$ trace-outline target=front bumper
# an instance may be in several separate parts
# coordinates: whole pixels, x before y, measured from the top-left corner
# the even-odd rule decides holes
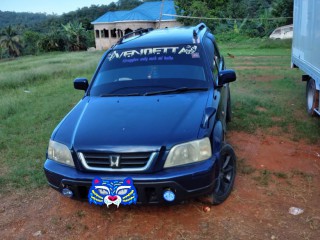
[[[186,199],[207,194],[213,191],[217,168],[216,157],[214,156],[210,159],[199,163],[191,164],[184,166],[167,169],[154,173],[112,173],[90,172],[82,172],[70,167],[63,165],[51,160],[47,159],[44,165],[44,169],[49,185],[58,191],[61,192],[63,188],[68,188],[73,191],[75,199],[86,200],[92,183],[92,178],[99,177],[106,180],[118,179],[121,180],[127,177],[131,177],[138,194],[138,203],[145,204],[157,204],[166,203],[163,197],[163,193],[166,189],[170,189],[175,192],[176,197],[173,203],[181,202]]]

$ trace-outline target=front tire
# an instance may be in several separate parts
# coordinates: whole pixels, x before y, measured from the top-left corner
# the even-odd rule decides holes
[[[307,111],[310,116],[314,116],[315,114],[314,108],[318,108],[319,100],[319,91],[317,90],[316,89],[315,81],[312,79],[310,79],[307,84],[306,91],[306,97],[307,107]]]
[[[218,162],[219,171],[218,175],[216,179],[214,190],[212,194],[210,196],[210,200],[213,205],[217,205],[220,204],[226,200],[230,194],[233,188],[234,183],[236,174],[236,157],[235,153],[233,149],[229,144],[226,144],[221,148],[220,155]]]

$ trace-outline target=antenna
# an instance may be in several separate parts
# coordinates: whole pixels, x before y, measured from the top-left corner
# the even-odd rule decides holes
[[[161,27],[162,16],[164,4],[164,0],[162,0],[160,11],[159,24],[158,28],[160,29]]]
[[[148,28],[146,29],[140,29],[129,33],[120,38],[118,42],[116,43],[118,44],[122,44],[124,40],[130,38],[134,36],[140,36],[149,32],[153,31],[153,28]]]

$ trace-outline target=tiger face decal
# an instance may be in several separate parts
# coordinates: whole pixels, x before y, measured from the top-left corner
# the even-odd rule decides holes
[[[89,202],[91,204],[93,203],[97,205],[102,205],[106,204],[108,208],[112,203],[119,207],[120,204],[125,205],[136,204],[137,200],[137,192],[133,184],[133,180],[131,178],[127,178],[122,181],[116,180],[103,180],[97,177],[93,179],[91,188],[90,188],[88,196]]]

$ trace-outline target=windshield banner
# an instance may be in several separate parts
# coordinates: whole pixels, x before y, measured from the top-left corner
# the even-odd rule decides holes
[[[195,45],[185,45],[187,46],[163,47],[147,48],[137,49],[127,50],[121,51],[115,50],[108,55],[108,60],[111,61],[114,59],[120,59],[133,58],[137,60],[135,61],[139,61],[142,59],[147,60],[145,59],[149,60],[150,59],[144,57],[161,55],[163,58],[160,59],[156,58],[152,59],[155,60],[173,60],[172,56],[177,55],[191,55],[193,59],[194,58],[200,58],[199,52],[197,52],[198,47]],[[164,58],[167,56],[171,56],[171,58]],[[136,57],[140,57],[139,59]]]

